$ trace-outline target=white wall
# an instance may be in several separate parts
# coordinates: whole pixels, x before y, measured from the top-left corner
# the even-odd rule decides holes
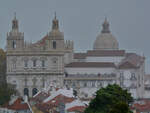
[[[125,57],[119,57],[115,56],[113,57],[109,57],[105,56],[107,57],[86,57],[86,62],[113,62],[117,64],[117,63],[121,62],[121,60]]]

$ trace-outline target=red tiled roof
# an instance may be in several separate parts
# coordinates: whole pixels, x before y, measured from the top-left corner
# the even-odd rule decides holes
[[[50,110],[53,110],[53,113],[59,113],[57,112],[56,112],[54,108],[56,108],[56,106],[52,104],[42,103],[34,105],[37,107],[35,108],[37,108],[45,113],[49,113]]]
[[[84,106],[75,106],[66,110],[69,112],[73,112],[77,111],[80,112],[84,112],[84,111],[86,107]]]
[[[132,105],[131,109],[135,109],[137,112],[144,112],[149,111],[150,113],[150,101],[148,100],[143,101],[146,103],[142,104],[136,103]]]
[[[48,37],[48,35],[45,36],[40,40],[37,42],[32,45],[35,45],[44,46],[46,42],[46,40]]]
[[[125,62],[119,65],[119,69],[128,69],[131,68],[129,69],[134,68],[138,68],[136,66],[129,62]]]
[[[64,67],[71,67],[75,68],[82,67],[88,68],[88,67],[92,68],[93,66],[93,68],[98,67],[114,67],[115,68],[116,67],[114,63],[110,62],[74,62],[69,64],[68,64]]]
[[[38,103],[42,102],[44,100],[50,96],[50,95],[44,92],[40,92],[40,93],[36,95],[36,96],[31,98],[30,101],[36,101]]]
[[[87,56],[124,56],[125,54],[125,50],[91,50],[87,51]]]
[[[104,56],[124,56],[125,54],[125,50],[88,50],[87,53],[74,53],[74,59],[84,59],[88,56],[92,56],[96,57],[99,56],[97,57]]]
[[[85,59],[87,54],[85,53],[74,53],[74,59]]]
[[[75,99],[73,98],[64,96],[64,95],[61,94],[57,96],[51,100],[45,103],[52,105],[54,105],[58,106],[60,102],[67,103],[69,103],[73,101]]]
[[[27,103],[21,103],[23,102],[22,98],[18,98],[13,104],[8,106],[7,108],[9,109],[16,110],[28,110],[29,108],[29,107]]]
[[[127,53],[125,59],[123,59],[121,63],[120,63],[118,67],[122,69],[135,68],[141,67],[139,66],[144,62],[145,58],[138,55],[134,53]]]

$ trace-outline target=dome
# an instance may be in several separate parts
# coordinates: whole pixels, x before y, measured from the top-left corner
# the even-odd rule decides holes
[[[118,49],[118,43],[115,37],[110,33],[101,33],[101,34],[97,36],[96,40],[95,40],[93,49],[96,50],[106,50],[104,49],[113,50]]]
[[[103,28],[101,32],[97,37],[94,43],[93,48],[95,50],[117,50],[119,47],[119,45],[116,39],[110,32],[109,28],[109,24],[105,18],[105,20],[103,24]]]

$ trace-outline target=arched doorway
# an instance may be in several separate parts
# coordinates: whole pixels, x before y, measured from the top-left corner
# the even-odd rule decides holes
[[[29,96],[29,92],[28,88],[24,88],[24,95]]]
[[[38,92],[37,88],[33,88],[32,91],[32,96],[33,96]]]

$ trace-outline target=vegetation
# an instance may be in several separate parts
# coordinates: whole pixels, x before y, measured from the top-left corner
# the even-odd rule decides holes
[[[8,102],[10,101],[8,100],[10,100],[12,95],[17,93],[17,92],[14,87],[13,85],[7,84],[1,84],[0,87],[0,105],[2,105]]]
[[[6,54],[1,48],[0,50],[0,84],[7,82],[6,81]]]
[[[115,85],[109,85],[105,88],[102,88],[96,92],[96,96],[90,103],[88,108],[86,108],[85,113],[131,113],[130,109],[129,108],[129,104],[133,101],[133,97],[132,99],[130,92],[129,94],[128,91],[123,89],[118,85],[114,84]]]
[[[1,48],[0,50],[0,105],[2,105],[6,103],[10,100],[11,96],[12,95],[16,93],[16,91],[13,85],[7,84],[6,83],[6,54]]]

